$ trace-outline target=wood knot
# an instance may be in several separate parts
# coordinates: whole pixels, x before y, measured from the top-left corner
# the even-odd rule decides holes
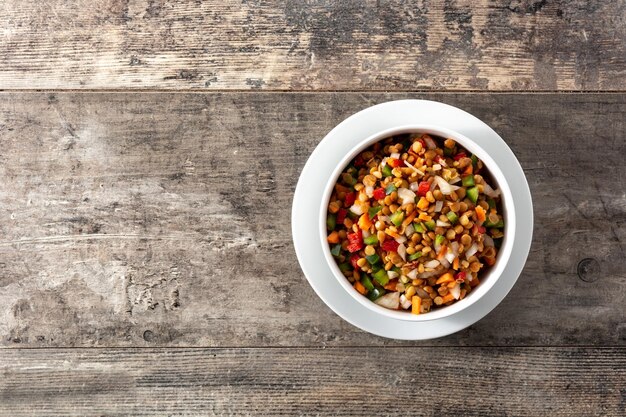
[[[147,342],[151,342],[153,341],[155,337],[153,332],[150,330],[146,330],[143,334],[143,339]]]
[[[578,264],[577,269],[577,273],[580,279],[586,282],[593,282],[597,280],[600,276],[601,270],[600,263],[594,258],[586,258],[581,260]]]

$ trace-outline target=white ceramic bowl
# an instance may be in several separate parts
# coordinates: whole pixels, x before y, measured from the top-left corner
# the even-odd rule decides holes
[[[501,276],[511,255],[517,227],[515,214],[516,210],[509,185],[504,175],[487,151],[470,138],[459,133],[441,126],[414,124],[416,125],[404,125],[381,131],[369,137],[364,138],[343,157],[335,169],[326,185],[319,211],[319,233],[325,259],[333,274],[345,291],[363,306],[375,313],[395,319],[419,322],[439,319],[460,314],[470,306],[485,297]],[[330,247],[326,241],[327,233],[326,226],[327,208],[332,191],[341,172],[355,156],[369,146],[376,142],[394,135],[405,133],[426,133],[445,138],[451,138],[469,151],[475,154],[484,164],[501,191],[502,206],[505,225],[502,245],[497,255],[495,264],[485,273],[480,274],[480,284],[469,293],[467,297],[448,306],[434,309],[427,313],[418,315],[412,314],[408,311],[399,311],[387,309],[376,304],[356,291],[341,272],[330,251]]]

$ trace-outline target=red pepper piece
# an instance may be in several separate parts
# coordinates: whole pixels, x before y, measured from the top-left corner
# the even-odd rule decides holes
[[[359,269],[357,262],[361,257],[357,254],[353,254],[350,258],[350,262],[355,269]]]
[[[478,226],[478,233],[482,234],[486,233],[486,228],[482,226]]]
[[[455,280],[459,283],[461,283],[465,281],[466,277],[467,277],[466,272],[462,271],[455,275]]]
[[[357,232],[353,233],[348,233],[347,236],[349,243],[347,247],[348,251],[352,253],[356,252],[362,249],[364,245],[363,242],[362,232],[363,231],[359,230]]]
[[[401,167],[403,164],[401,160],[394,158],[388,158],[386,163],[395,168],[396,167]]]
[[[347,207],[349,207],[353,205],[356,199],[356,193],[354,192],[349,192],[351,193],[347,193],[345,197],[344,204]]]
[[[386,194],[385,189],[381,188],[377,188],[379,189],[375,189],[373,193],[373,197],[377,200],[380,200],[385,198]]]
[[[346,209],[342,208],[340,208],[337,214],[336,221],[337,224],[343,224],[348,212]]]
[[[461,152],[455,155],[454,155],[453,159],[456,161],[460,160],[462,158],[467,157],[466,153],[465,152]]]
[[[390,251],[397,252],[398,246],[399,248],[399,243],[394,240],[386,240],[382,243],[381,248],[386,251]]]
[[[417,192],[418,195],[424,197],[430,189],[430,186],[428,182],[424,181],[423,181],[419,183],[419,184]]]

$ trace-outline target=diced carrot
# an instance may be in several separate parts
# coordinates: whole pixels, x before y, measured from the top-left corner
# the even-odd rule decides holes
[[[365,295],[367,294],[367,290],[366,289],[360,282],[361,281],[357,281],[354,285],[354,287],[360,294]]]
[[[422,210],[424,210],[428,208],[429,207],[429,203],[428,201],[425,197],[421,197],[417,204],[417,207]]]
[[[399,238],[400,236],[401,235],[397,233],[390,230],[386,230],[385,233],[390,236],[394,238]]]
[[[398,282],[398,279],[395,279],[391,280],[385,285],[384,286],[385,289],[391,291],[396,291],[396,287]]]
[[[454,300],[454,296],[450,293],[449,293],[442,297],[442,300],[444,304],[450,302]]]
[[[448,272],[444,274],[437,279],[436,284],[440,284],[450,282],[450,281],[454,281],[454,277],[453,277],[452,273]]]
[[[480,206],[478,205],[475,210],[476,210],[477,217],[479,224],[482,224],[486,219],[486,213],[484,209]]]
[[[334,244],[339,243],[339,236],[337,231],[332,231],[334,232],[331,232],[327,239],[329,243],[333,243]]]
[[[363,230],[369,230],[372,225],[372,223],[367,213],[365,213],[359,218],[358,223],[359,227]]]
[[[464,176],[468,175],[473,174],[473,165],[471,164],[464,170],[463,175]]]
[[[457,285],[458,285],[460,284],[455,281],[457,280],[450,282],[445,285],[449,288],[452,288],[456,286]]]
[[[402,223],[402,227],[405,228],[414,220],[416,216],[416,212],[413,212],[407,217],[405,219]]]
[[[419,214],[418,219],[424,221],[428,221],[432,220],[432,217],[427,214],[423,212]]]
[[[475,277],[474,276],[473,280],[469,281],[470,288],[471,287],[476,287],[479,283],[479,279]]]
[[[421,304],[421,300],[422,301],[420,297],[416,295],[415,295],[411,298],[412,306],[412,314],[420,315]]]
[[[453,262],[453,268],[454,270],[458,270],[459,268],[459,258],[458,256],[456,257],[455,258]]]
[[[439,252],[437,256],[437,259],[440,260],[444,258],[447,251],[447,247],[446,245],[442,245]]]

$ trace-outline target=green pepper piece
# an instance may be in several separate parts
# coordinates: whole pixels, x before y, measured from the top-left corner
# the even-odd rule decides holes
[[[397,191],[397,187],[392,183],[390,183],[390,184],[386,186],[385,191],[386,195],[390,195],[392,192]]]
[[[341,244],[336,244],[336,245],[332,247],[331,252],[332,255],[336,257],[339,256],[339,255],[341,251]]]
[[[476,155],[472,154],[471,157],[471,159],[474,169],[477,165],[478,161],[478,157]]]
[[[445,156],[450,157],[454,155],[454,148],[450,148],[444,147],[444,149],[443,151]]]
[[[375,207],[370,207],[368,211],[368,215],[370,219],[373,219],[374,216],[379,213],[381,209],[382,211],[382,206],[377,206]]]
[[[366,260],[372,265],[374,265],[379,262],[380,258],[378,254],[372,254],[374,255],[370,255],[366,256]]]
[[[434,220],[431,220],[429,221],[424,222],[424,223],[427,228],[432,231],[433,230],[436,228],[436,222]]]
[[[504,227],[504,224],[503,219],[500,219],[497,223],[493,223],[488,220],[490,219],[486,219],[483,225],[488,228],[494,228],[499,229]]]
[[[328,230],[334,230],[336,226],[336,215],[331,213],[332,214],[328,214],[327,219],[326,225]]]
[[[385,290],[381,288],[375,288],[368,293],[368,298],[372,301],[374,301],[380,297],[385,294]]]
[[[416,232],[418,233],[422,233],[422,234],[426,232],[426,230],[425,226],[421,223],[414,223],[414,227]]]
[[[357,182],[357,179],[352,176],[352,175],[348,173],[344,173],[343,175],[342,173],[342,181],[346,184],[350,186],[354,186]]]
[[[378,243],[378,239],[376,234],[373,234],[363,239],[365,244],[368,245],[373,245]]]
[[[352,269],[351,265],[349,262],[345,262],[340,264],[339,265],[339,269],[343,272],[344,272],[348,271]]]
[[[452,224],[456,223],[459,217],[458,216],[455,212],[451,211],[449,211],[446,215],[449,220]]]
[[[472,175],[468,175],[462,178],[462,185],[465,187],[472,187],[475,185],[474,176]]]
[[[490,209],[492,209],[496,207],[496,204],[494,199],[493,198],[489,198],[487,201]]]
[[[443,235],[436,235],[435,242],[437,245],[441,245],[445,239]]]
[[[372,282],[368,276],[364,274],[363,276],[362,274],[361,280],[360,280],[363,286],[369,291],[373,291],[375,288]]]
[[[467,190],[467,195],[471,202],[472,201],[475,205],[478,199],[479,191],[477,187],[472,187]]]
[[[384,177],[387,177],[392,176],[392,169],[390,165],[388,164],[386,164],[381,170]]]
[[[401,210],[396,211],[398,212],[393,213],[390,217],[391,222],[396,226],[399,227],[402,223],[404,219],[404,212]]]
[[[386,271],[385,270],[381,268],[376,271],[372,274],[372,276],[376,282],[377,282],[382,286],[386,285],[388,283],[389,279],[389,278]]]
[[[410,261],[413,261],[418,259],[422,256],[422,252],[418,251],[418,252],[413,253],[415,254],[408,255],[407,259]]]

